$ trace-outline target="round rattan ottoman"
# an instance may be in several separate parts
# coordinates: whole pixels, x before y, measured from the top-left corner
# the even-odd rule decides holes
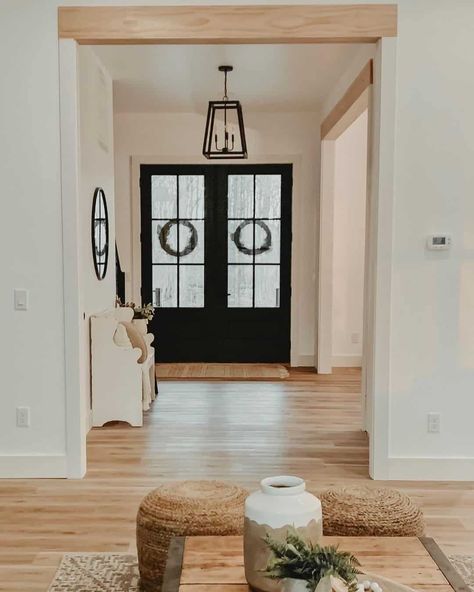
[[[150,492],[141,502],[137,516],[137,547],[141,589],[155,592],[160,591],[170,539],[175,536],[206,535],[234,535],[243,533],[244,502],[248,494],[247,490],[232,484],[215,481],[180,481],[166,484]]]
[[[332,536],[421,536],[424,531],[424,522],[422,512],[408,496],[394,489],[382,488],[354,487],[342,487],[328,490],[319,495],[322,504],[323,514],[323,530],[325,535]]]

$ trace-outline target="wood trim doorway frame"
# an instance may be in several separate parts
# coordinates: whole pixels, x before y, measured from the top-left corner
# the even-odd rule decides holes
[[[332,267],[334,179],[331,174],[325,176],[324,172],[334,168],[334,142],[355,120],[364,110],[368,109],[367,180],[363,329],[362,394],[362,427],[369,435],[370,476],[379,479],[389,479],[389,439],[390,333],[393,203],[393,178],[395,127],[396,39],[382,39],[377,44],[374,58],[365,65],[321,124],[321,170],[318,303],[317,362],[318,373],[332,373]]]
[[[334,214],[336,157],[335,142],[355,121],[364,111],[368,111],[367,148],[367,156],[365,164],[367,172],[366,211],[364,262],[363,333],[368,339],[363,338],[361,403],[362,401],[362,428],[369,432],[367,393],[367,354],[370,343],[369,311],[369,257],[371,241],[370,232],[370,188],[371,150],[370,133],[372,109],[373,60],[371,58],[360,71],[339,100],[321,123],[321,170],[319,236],[318,303],[318,313],[316,339],[316,366],[319,374],[332,374],[334,365],[333,344],[333,303],[334,299],[333,288],[334,263],[333,256],[334,234]]]
[[[373,246],[370,257],[371,279],[370,291],[372,296],[370,313],[371,349],[367,363],[369,384],[372,395],[370,415],[370,475],[377,479],[388,479],[388,443],[390,298],[393,191],[394,121],[396,62],[397,4],[296,5],[170,6],[101,6],[98,1],[96,6],[58,7],[58,25],[60,72],[61,155],[63,226],[64,270],[66,389],[67,477],[81,478],[86,472],[86,419],[81,416],[80,390],[81,360],[79,355],[81,331],[80,324],[78,229],[78,171],[77,44],[165,44],[322,43],[375,43],[373,109],[371,130],[372,160],[371,183],[372,216],[370,229]]]
[[[332,373],[333,361],[332,348],[333,310],[333,252],[334,230],[335,164],[335,142],[355,121],[367,109],[370,118],[371,110],[371,87],[373,83],[373,60],[370,59],[355,78],[346,91],[321,124],[321,178],[320,189],[319,252],[318,316],[316,345],[317,357],[316,366],[319,374],[327,374]],[[369,183],[370,143],[367,141],[367,195],[369,191]],[[369,242],[367,235],[364,242]]]

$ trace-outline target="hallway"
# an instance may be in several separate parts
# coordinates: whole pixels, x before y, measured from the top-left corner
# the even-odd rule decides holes
[[[160,382],[160,394],[143,431],[119,427],[92,431],[89,437],[89,468],[87,478],[100,477],[116,463],[123,463],[127,466],[140,462],[143,474],[152,480],[193,479],[222,479],[234,480],[246,486],[255,487],[261,478],[268,475],[294,473],[306,478],[309,487],[317,488],[320,484],[353,478],[362,479],[368,476],[368,452],[366,436],[359,430],[359,379],[356,373],[324,377],[293,370],[289,381],[267,382]]]

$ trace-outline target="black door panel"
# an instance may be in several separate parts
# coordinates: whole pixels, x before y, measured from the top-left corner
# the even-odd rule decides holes
[[[189,362],[193,361],[240,362],[288,362],[290,354],[290,317],[291,207],[292,165],[141,165],[142,276],[142,302],[153,302],[156,308],[152,329],[157,337],[157,361]]]

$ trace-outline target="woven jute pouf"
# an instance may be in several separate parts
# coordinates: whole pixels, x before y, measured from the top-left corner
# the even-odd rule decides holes
[[[332,536],[421,536],[424,531],[424,522],[422,512],[408,496],[394,489],[382,488],[352,487],[344,487],[327,490],[320,495],[323,513],[323,530],[325,535]]]
[[[161,586],[170,539],[175,536],[208,535],[236,535],[242,533],[244,518],[244,502],[248,494],[246,490],[235,485],[216,481],[182,481],[167,484],[149,493],[140,504],[137,516],[137,546],[141,588],[146,591],[157,592]]]

